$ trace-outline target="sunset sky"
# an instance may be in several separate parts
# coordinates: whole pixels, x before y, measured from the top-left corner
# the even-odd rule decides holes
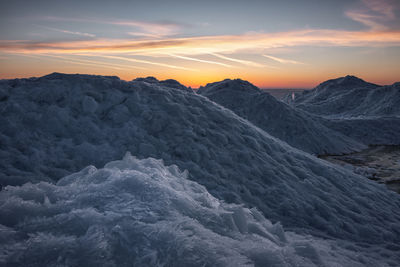
[[[312,0],[248,1],[223,0],[181,1],[154,1],[102,0],[76,1],[46,0],[26,1],[18,0],[8,1],[0,0],[0,78],[8,78],[41,76],[53,72],[116,75],[122,79],[129,80],[139,77],[154,76],[160,79],[173,78],[186,85],[194,87],[227,78],[243,78],[262,88],[310,88],[325,80],[349,74],[358,76],[368,81],[380,84],[390,84],[400,80],[400,0],[347,0],[325,1]]]

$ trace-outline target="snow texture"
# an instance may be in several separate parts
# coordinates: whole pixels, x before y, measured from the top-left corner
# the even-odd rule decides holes
[[[400,117],[370,117],[356,118],[348,117],[350,118],[334,119],[330,119],[322,118],[321,121],[324,125],[341,133],[353,139],[368,145],[400,145]]]
[[[299,260],[299,265],[335,266],[334,262],[347,259],[364,264],[378,260],[391,265],[399,260],[400,224],[400,197],[383,186],[294,148],[279,140],[227,109],[192,91],[172,87],[176,83],[141,80],[126,82],[114,77],[82,75],[68,75],[55,73],[39,78],[7,80],[0,81],[0,126],[0,178],[2,185],[25,185],[16,187],[6,186],[0,193],[2,260],[7,263],[26,262],[35,256],[36,262],[50,261],[48,265],[85,265],[84,259],[88,259],[87,265],[123,265],[136,260],[144,265],[161,264],[170,265],[171,261],[182,259],[180,266],[190,262],[200,265],[225,265],[227,259],[239,265],[246,264],[288,266]],[[152,157],[163,160],[167,166],[175,164],[180,169],[189,171],[188,177],[192,182],[182,181],[180,172],[174,167],[164,168],[160,161],[150,159],[141,161],[127,156],[123,161],[108,164],[101,170],[90,167],[77,174],[62,178],[91,164],[99,168],[108,162],[121,158],[128,151],[140,159]],[[285,243],[282,233],[274,232],[278,221],[285,229],[306,240],[312,234],[312,244],[294,245]],[[230,233],[222,232],[228,225],[223,214],[240,210],[231,223]],[[341,246],[330,247],[327,241],[320,242],[317,249],[312,245],[316,237],[336,240]],[[260,220],[254,208],[263,214]],[[319,248],[330,251],[321,255]],[[259,225],[249,230],[251,224]],[[237,205],[222,202],[244,205],[242,209]],[[149,170],[140,165],[149,166]],[[204,186],[212,197],[200,185]],[[190,227],[186,230],[186,221]]]
[[[291,102],[297,107],[312,113],[328,116],[341,117],[387,116],[394,117],[400,117],[400,83],[394,83],[393,85],[381,86],[366,82],[354,76],[347,76],[323,82],[313,90],[307,90],[302,93],[296,94],[294,100],[288,96],[285,101]]]
[[[291,94],[284,98],[285,102],[289,103],[294,107],[313,114],[309,116],[319,116],[321,123],[327,127],[366,145],[400,145],[400,83],[395,83],[390,86],[380,86],[366,82],[354,76],[347,76],[324,82],[312,90],[305,91],[301,93],[296,93],[293,101]]]
[[[5,266],[366,266],[395,266],[400,258],[394,251],[400,247],[396,245],[389,248],[355,244],[338,240],[326,240],[308,235],[300,235],[285,231],[279,223],[273,224],[255,208],[249,209],[240,205],[228,204],[211,196],[204,187],[195,182],[186,179],[187,172],[181,172],[176,165],[165,167],[162,161],[150,158],[140,160],[128,154],[122,160],[108,163],[100,170],[91,165],[79,172],[63,178],[56,185],[45,182],[14,187],[8,186],[0,194],[0,241],[0,265]]]
[[[238,115],[248,120],[270,134],[286,142],[292,146],[314,154],[338,154],[347,153],[359,150],[366,146],[340,133],[328,128],[319,122],[319,118],[307,114],[301,110],[295,109],[256,87],[248,82],[239,79],[233,80],[228,79],[223,81],[209,84],[207,86],[199,88],[198,93],[223,106],[233,111]]]

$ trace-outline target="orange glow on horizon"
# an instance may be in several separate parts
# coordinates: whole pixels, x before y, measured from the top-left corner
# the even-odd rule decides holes
[[[261,88],[312,88],[325,80],[351,74],[379,84],[391,84],[400,78],[397,57],[388,56],[386,71],[375,68],[376,64],[366,56],[359,55],[357,65],[345,55],[342,63],[337,56],[329,54],[316,55],[312,52],[305,58],[302,50],[308,47],[333,51],[344,48],[348,49],[361,47],[375,51],[383,51],[387,48],[400,46],[400,31],[390,31],[386,30],[374,31],[314,30],[313,29],[274,33],[251,33],[238,35],[209,36],[185,38],[167,38],[148,40],[132,40],[100,39],[85,41],[53,42],[37,42],[16,40],[0,41],[0,63],[0,78],[9,78],[45,75],[55,71],[67,73],[88,73],[120,76],[124,80],[131,80],[137,77],[154,76],[159,79],[175,79],[185,85],[195,88],[213,82],[229,78],[240,78],[251,82]],[[290,53],[283,54],[278,51],[287,49]],[[381,55],[375,54],[376,60],[381,60]]]

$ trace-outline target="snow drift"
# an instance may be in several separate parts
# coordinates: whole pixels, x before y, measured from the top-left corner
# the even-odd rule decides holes
[[[108,162],[119,159],[128,151],[141,159],[151,157],[163,160],[167,166],[175,164],[182,170],[189,170],[189,179],[205,186],[210,194],[223,201],[258,208],[272,223],[281,222],[287,231],[329,238],[337,238],[349,243],[363,242],[372,247],[380,246],[395,251],[400,240],[400,199],[398,195],[375,183],[292,147],[277,139],[231,111],[189,90],[173,87],[169,81],[167,86],[158,82],[138,81],[126,82],[114,77],[79,75],[66,75],[57,73],[39,78],[8,80],[1,81],[0,85],[3,96],[0,105],[1,114],[0,121],[0,177],[2,185],[43,182],[36,185],[27,184],[14,190],[27,190],[29,196],[39,187],[54,187],[50,183],[90,165],[101,167]],[[91,196],[74,190],[68,192],[69,197],[90,200]],[[129,201],[130,196],[112,191],[121,203]],[[20,202],[18,198],[10,202],[4,201],[12,196],[6,193],[0,205]],[[19,215],[10,213],[3,220],[15,218],[20,222]],[[99,188],[106,201],[109,196],[105,189]],[[95,199],[90,205],[96,210]],[[147,254],[144,250],[137,252],[141,255]]]
[[[316,114],[328,116],[343,117],[372,116],[400,116],[400,83],[394,83],[393,85],[381,86],[366,82],[354,76],[348,76],[326,81],[322,83],[312,90],[305,91],[296,95],[293,101],[289,96],[285,100],[302,109]]]
[[[360,118],[348,117],[350,118],[334,119],[328,119],[322,118],[321,122],[326,126],[367,145],[400,145],[400,117],[364,117]]]
[[[292,146],[314,154],[338,154],[351,152],[365,148],[365,146],[340,133],[328,128],[319,122],[319,118],[314,117],[300,110],[295,109],[256,87],[248,82],[239,79],[233,80],[228,79],[223,81],[209,84],[207,86],[199,88],[198,93],[223,106],[233,111],[238,115],[248,120],[270,134],[286,142]]]
[[[186,179],[187,173],[181,171],[175,166],[166,167],[161,160],[156,160],[151,158],[140,160],[127,154],[122,161],[109,162],[102,170],[90,166],[77,173],[60,179],[56,185],[45,182],[34,184],[28,183],[20,187],[6,187],[0,194],[0,264],[10,266],[176,266],[363,266],[367,264],[373,266],[395,266],[400,258],[394,251],[398,246],[389,249],[370,246],[360,247],[345,241],[324,240],[314,237],[285,232],[279,223],[273,224],[255,208],[249,209],[239,205],[225,203],[211,196],[204,187],[195,182]]]
[[[396,83],[390,86],[380,86],[366,82],[354,76],[348,76],[325,81],[312,90],[296,94],[294,100],[289,95],[283,100],[289,103],[294,107],[306,111],[315,115],[320,116],[320,123],[331,129],[341,133],[357,141],[367,145],[400,145],[400,84]]]

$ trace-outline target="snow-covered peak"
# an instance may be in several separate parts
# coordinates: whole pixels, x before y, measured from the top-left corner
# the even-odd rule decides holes
[[[210,94],[223,90],[231,90],[237,92],[246,92],[257,93],[262,91],[260,89],[249,82],[244,80],[238,79],[230,80],[232,79],[225,79],[225,80],[217,82],[207,84],[205,87],[200,87],[198,91],[199,94]]]
[[[222,82],[210,84],[198,91],[198,93],[223,106],[233,111],[238,115],[248,120],[270,134],[286,142],[292,146],[313,154],[335,154],[348,153],[363,148],[363,145],[339,133],[325,127],[315,118],[280,101],[266,92],[260,90],[248,82],[241,80],[226,80]]]
[[[193,90],[183,85],[177,81],[173,79],[169,79],[161,81],[158,83],[160,84],[167,87],[179,89],[186,91],[193,92]]]
[[[178,89],[189,92],[193,92],[192,89],[189,88],[183,85],[177,81],[173,79],[169,79],[160,81],[154,77],[150,76],[149,77],[143,78],[137,78],[132,81],[133,82],[144,82],[152,84],[156,84],[170,88]]]
[[[153,83],[157,83],[159,82],[158,79],[152,76],[150,76],[143,78],[144,77],[139,77],[134,79],[133,81],[144,82]]]
[[[347,76],[329,80],[324,82],[317,86],[316,90],[321,89],[332,89],[334,90],[345,89],[366,88],[377,87],[378,85],[367,82],[355,76],[349,75],[347,75]]]
[[[393,85],[381,86],[372,83],[366,82],[354,76],[347,76],[340,78],[326,81],[322,83],[314,89],[296,95],[294,100],[287,98],[286,101],[297,107],[319,115],[340,117],[379,116],[387,116],[400,117],[400,96],[399,83],[394,83]]]
[[[98,78],[103,79],[105,78],[110,79],[114,79],[119,80],[119,77],[115,76],[106,76],[87,74],[70,74],[55,72],[52,73],[38,78],[36,79],[45,79],[49,80],[62,79],[69,79],[88,78]]]
[[[396,82],[392,84],[392,87],[399,88],[400,88],[400,82]]]

